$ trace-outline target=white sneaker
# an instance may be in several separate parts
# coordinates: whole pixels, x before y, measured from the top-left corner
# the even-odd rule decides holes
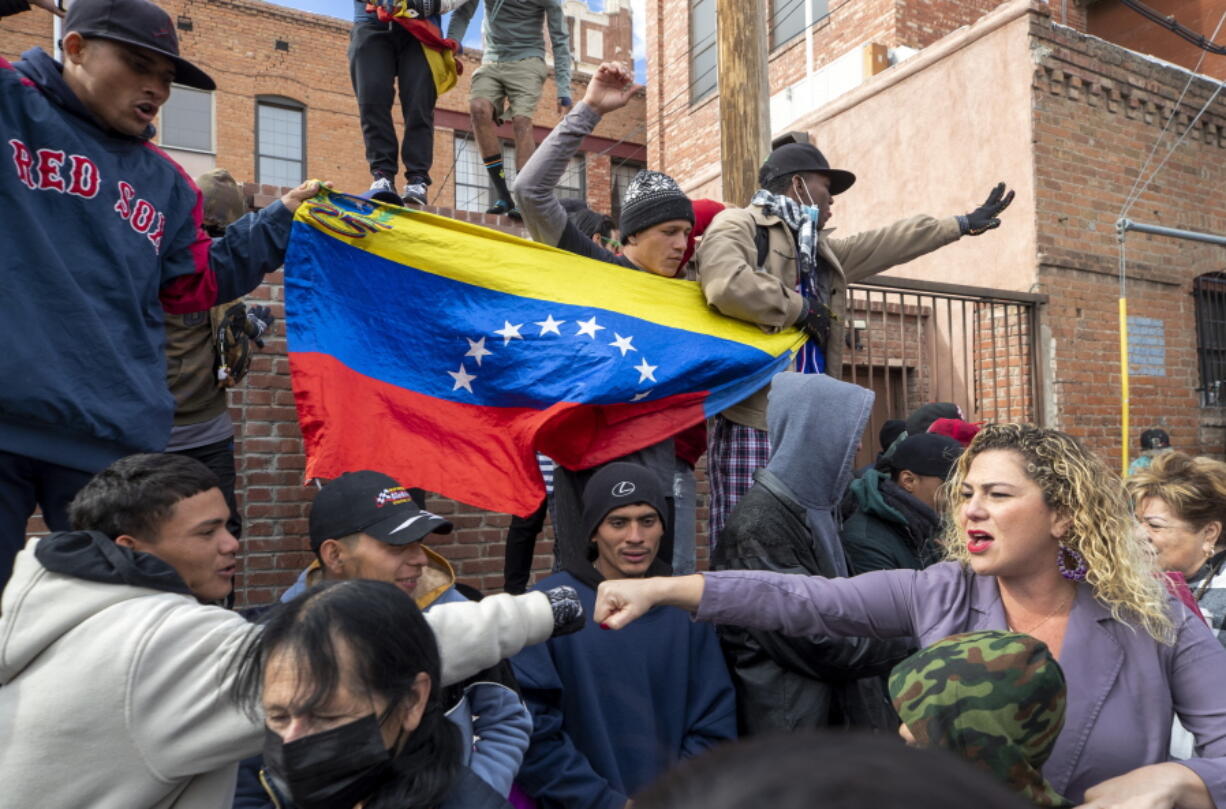
[[[393,182],[385,176],[378,176],[372,183],[369,190],[372,192],[388,192],[395,195],[395,190]]]
[[[427,187],[425,183],[408,183],[404,189],[403,198],[406,203],[420,205],[427,205]]]

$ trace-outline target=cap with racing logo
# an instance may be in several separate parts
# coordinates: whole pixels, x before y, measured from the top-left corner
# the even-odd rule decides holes
[[[404,545],[419,541],[431,533],[449,533],[454,529],[451,522],[424,509],[424,497],[420,491],[408,489],[389,476],[375,471],[363,470],[343,474],[323,486],[315,497],[309,517],[310,548],[316,553],[326,539],[338,539],[355,533],[365,533],[382,542],[393,545]]]

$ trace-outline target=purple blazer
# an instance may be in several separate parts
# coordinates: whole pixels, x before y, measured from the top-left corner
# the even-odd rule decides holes
[[[1140,630],[1115,620],[1086,584],[1080,585],[1070,614],[1060,658],[1068,689],[1066,721],[1043,773],[1057,791],[1079,804],[1088,788],[1141,766],[1167,761],[1174,714],[1196,738],[1198,758],[1182,761],[1202,778],[1217,806],[1226,808],[1226,651],[1202,620],[1172,598],[1177,630],[1175,643],[1167,647]],[[977,575],[957,563],[947,561],[922,571],[892,570],[834,579],[754,571],[727,571],[705,574],[705,588],[696,619],[796,635],[912,637],[921,648],[959,632],[1008,629],[996,579]]]

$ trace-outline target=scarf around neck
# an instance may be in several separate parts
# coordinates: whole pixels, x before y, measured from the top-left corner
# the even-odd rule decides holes
[[[829,273],[820,273],[818,258],[818,218],[809,215],[799,203],[787,196],[761,189],[756,192],[750,204],[761,207],[764,215],[775,216],[785,223],[793,233],[797,249],[798,291],[807,299],[820,305],[830,306],[830,282]],[[825,369],[825,349],[809,339],[801,348],[797,358],[797,370],[803,373],[822,373]]]

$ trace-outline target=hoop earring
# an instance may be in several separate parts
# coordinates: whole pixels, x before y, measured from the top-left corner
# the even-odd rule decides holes
[[[1057,562],[1060,573],[1064,578],[1076,582],[1085,580],[1088,570],[1088,565],[1083,555],[1072,547],[1061,543],[1058,549]]]

